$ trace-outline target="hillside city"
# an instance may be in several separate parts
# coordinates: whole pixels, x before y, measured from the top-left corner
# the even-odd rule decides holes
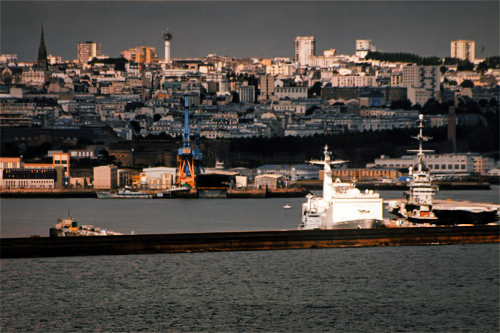
[[[430,155],[432,171],[448,174],[479,174],[496,173],[495,157],[482,156],[476,152],[457,153],[456,126],[488,125],[490,119],[498,119],[500,95],[500,57],[475,58],[475,41],[459,40],[450,42],[450,57],[422,57],[410,54],[377,52],[371,40],[354,40],[356,52],[352,55],[338,55],[333,47],[317,56],[314,36],[298,36],[290,44],[290,50],[294,49],[294,57],[238,59],[214,54],[194,59],[176,59],[170,57],[172,33],[167,30],[162,35],[165,45],[165,58],[160,60],[154,47],[139,46],[123,51],[120,58],[112,58],[101,53],[101,43],[89,41],[77,43],[77,59],[68,62],[48,53],[42,27],[37,61],[30,63],[17,58],[16,54],[1,54],[0,59],[0,125],[2,129],[2,178],[8,168],[41,167],[49,157],[53,166],[60,163],[86,167],[98,164],[114,164],[120,167],[153,166],[172,167],[176,165],[177,148],[184,132],[184,97],[189,101],[189,128],[192,138],[198,136],[206,167],[224,163],[229,166],[243,166],[244,152],[231,150],[231,141],[285,138],[303,138],[396,130],[410,130],[416,127],[419,114],[424,114],[427,128],[448,128],[449,149],[445,154]],[[297,175],[297,167],[268,165],[249,174],[280,173],[287,179],[297,180],[317,177],[318,169],[303,167],[304,175]],[[368,164],[366,168],[393,168],[401,170],[410,166],[413,160],[407,156],[392,158],[382,156]],[[92,176],[84,172],[78,175],[88,179],[71,182],[71,176],[66,166],[64,185],[80,186],[91,183]],[[284,158],[293,162],[311,157],[299,155]],[[89,164],[82,160],[96,160]]]

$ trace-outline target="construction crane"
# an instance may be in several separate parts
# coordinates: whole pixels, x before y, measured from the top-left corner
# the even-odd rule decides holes
[[[199,133],[196,139],[196,146],[194,151],[191,147],[190,140],[189,117],[189,104],[187,93],[184,97],[185,110],[184,117],[184,126],[182,147],[178,149],[177,162],[177,186],[188,186],[192,188],[196,188],[196,173],[194,160],[199,165],[203,157],[199,149]]]
[[[195,150],[193,156],[194,161],[195,173],[197,175],[204,173],[204,170],[202,162],[203,158],[203,155],[200,150],[200,134],[201,130],[200,125],[200,118],[198,118],[198,130],[195,134]]]

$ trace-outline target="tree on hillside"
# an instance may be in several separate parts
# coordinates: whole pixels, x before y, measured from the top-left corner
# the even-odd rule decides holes
[[[312,87],[308,89],[308,97],[317,97],[321,96],[322,87],[321,86],[321,82],[317,81],[317,83],[316,81]]]
[[[461,87],[466,88],[470,88],[474,87],[474,83],[470,80],[464,80],[460,85]]]

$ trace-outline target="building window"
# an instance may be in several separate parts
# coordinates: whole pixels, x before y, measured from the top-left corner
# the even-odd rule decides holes
[[[441,167],[441,169],[445,170],[446,169],[446,165],[444,164],[442,164]]]
[[[439,164],[436,164],[434,168],[437,170],[439,170]]]

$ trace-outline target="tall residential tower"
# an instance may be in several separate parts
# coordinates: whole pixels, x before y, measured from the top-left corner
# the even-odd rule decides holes
[[[78,61],[80,65],[82,65],[87,64],[90,60],[91,62],[92,58],[101,56],[101,44],[90,41],[88,41],[84,43],[78,43]]]
[[[298,62],[300,66],[307,66],[311,58],[315,56],[315,38],[312,36],[297,36],[295,40],[295,62]]]
[[[470,62],[474,62],[475,58],[475,41],[469,40],[458,40],[456,41],[452,41],[451,44],[451,57],[453,58],[457,58],[463,60],[469,60]]]

